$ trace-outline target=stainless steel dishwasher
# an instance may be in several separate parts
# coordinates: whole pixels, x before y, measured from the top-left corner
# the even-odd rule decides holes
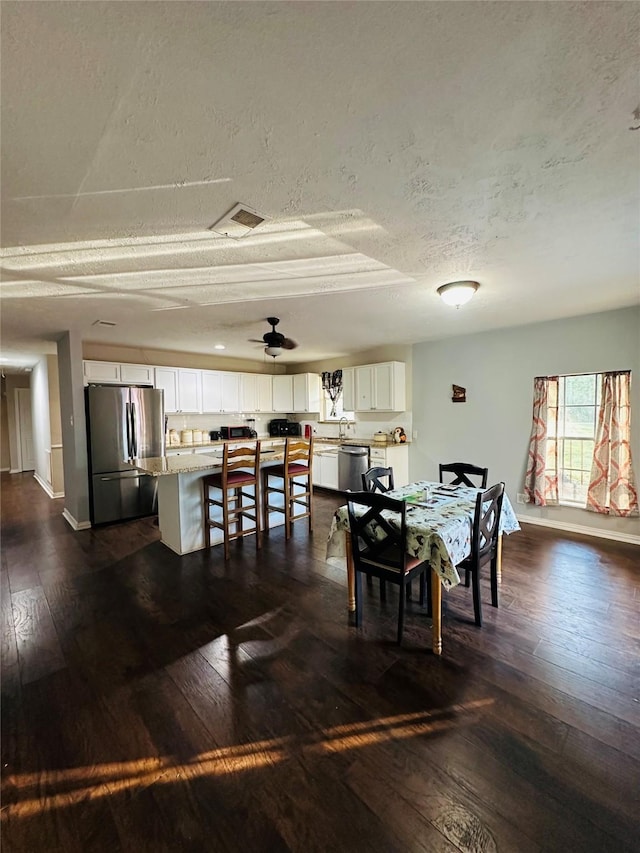
[[[369,468],[369,448],[365,446],[343,445],[339,447],[338,458],[338,466],[339,488],[341,490],[362,491],[362,474]]]

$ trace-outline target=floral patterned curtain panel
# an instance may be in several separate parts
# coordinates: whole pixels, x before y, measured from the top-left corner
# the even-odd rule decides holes
[[[557,461],[558,411],[558,376],[552,377],[535,377],[534,384],[533,419],[524,489],[527,502],[541,506],[558,505],[558,466]]]
[[[630,444],[631,413],[630,402],[630,371],[602,374],[601,398],[590,483],[587,496],[587,510],[617,516],[638,516],[639,512],[637,491],[635,487]]]

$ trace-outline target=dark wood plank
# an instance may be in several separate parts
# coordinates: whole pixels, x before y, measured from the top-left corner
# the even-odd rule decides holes
[[[396,590],[382,603],[376,586],[366,590],[364,624],[356,631],[346,611],[345,570],[325,562],[326,536],[339,496],[318,494],[313,537],[298,523],[286,542],[282,528],[273,528],[261,551],[233,542],[231,560],[224,561],[219,547],[180,558],[162,546],[152,518],[74,533],[62,518],[62,501],[50,501],[29,475],[2,475],[2,666],[3,849],[33,853],[135,850],[144,853],[347,850],[351,853],[529,851],[625,852],[637,849],[640,746],[636,685],[640,671],[637,619],[640,609],[637,548],[530,526],[505,540],[500,608],[486,607],[483,629],[474,628],[470,592],[461,587],[444,595],[443,659],[431,655],[431,622],[415,600],[408,605],[403,647],[395,644]],[[483,599],[490,601],[487,580],[482,581]]]

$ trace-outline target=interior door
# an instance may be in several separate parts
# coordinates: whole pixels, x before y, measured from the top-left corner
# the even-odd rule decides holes
[[[21,459],[20,470],[25,471],[35,470],[35,464],[32,425],[31,404],[31,391],[28,387],[15,389],[16,397],[16,410],[17,416],[20,453]]]

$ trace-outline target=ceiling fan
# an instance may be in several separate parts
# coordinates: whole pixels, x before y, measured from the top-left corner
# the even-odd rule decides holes
[[[265,348],[265,353],[275,358],[282,353],[282,350],[293,350],[299,345],[291,339],[276,331],[276,327],[280,322],[279,318],[273,317],[269,317],[265,319],[272,327],[272,331],[268,332],[263,335],[262,340],[254,339],[248,339],[252,342],[264,344]]]

